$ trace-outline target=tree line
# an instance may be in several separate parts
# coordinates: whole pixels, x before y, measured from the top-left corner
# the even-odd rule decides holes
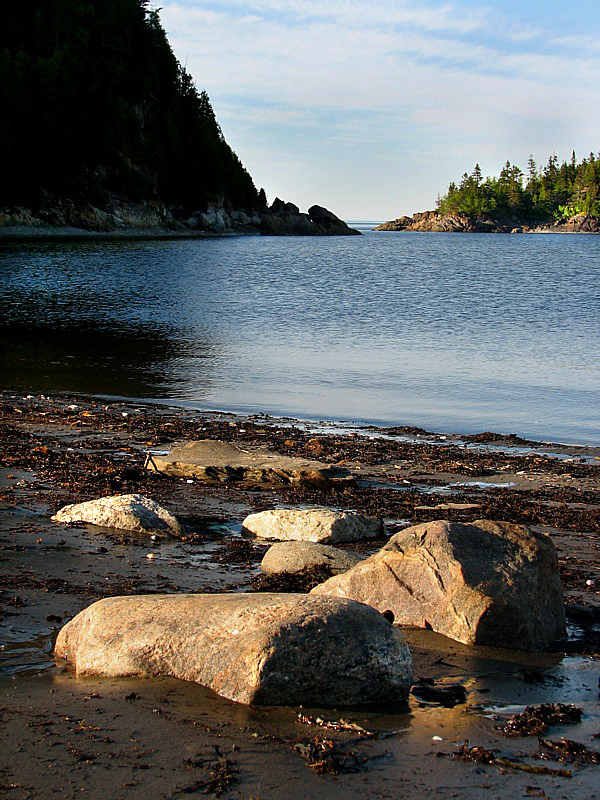
[[[459,184],[452,182],[443,196],[438,199],[437,208],[443,213],[489,214],[506,213],[519,218],[541,220],[570,218],[578,214],[600,216],[600,154],[593,153],[579,162],[574,151],[570,160],[559,163],[556,155],[552,155],[545,166],[539,167],[530,155],[526,174],[516,165],[506,162],[498,177],[484,177],[477,163],[471,174],[464,173]]]
[[[138,202],[155,199],[182,209],[198,209],[217,201],[231,208],[260,208],[265,202],[264,192],[258,193],[252,179],[225,140],[205,91],[198,91],[189,73],[179,64],[172,51],[156,10],[145,0],[5,0],[0,5],[0,149],[3,155],[3,169],[0,175],[0,204],[7,206],[18,204],[34,207],[55,197],[84,198],[100,206],[111,196]]]

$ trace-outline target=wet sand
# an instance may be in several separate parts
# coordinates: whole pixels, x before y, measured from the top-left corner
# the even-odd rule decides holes
[[[247,708],[221,699],[205,688],[172,680],[81,680],[53,662],[52,647],[58,628],[92,601],[104,596],[153,592],[252,591],[265,546],[240,538],[240,521],[250,511],[276,507],[321,505],[365,511],[385,518],[388,535],[408,524],[442,517],[464,521],[485,517],[524,523],[551,535],[558,549],[566,602],[582,604],[591,618],[600,608],[600,450],[544,445],[488,434],[472,437],[433,434],[416,428],[351,430],[265,417],[246,417],[72,397],[41,398],[4,394],[0,426],[0,793],[10,798],[81,797],[182,797],[188,794],[267,798],[416,796],[428,791],[439,797],[595,797],[599,767],[537,760],[538,738],[504,738],[497,728],[503,718],[529,704],[549,702],[573,703],[585,711],[581,724],[551,728],[546,736],[557,741],[562,735],[600,751],[598,623],[581,623],[572,609],[569,645],[552,653],[534,654],[463,646],[428,631],[406,629],[418,678],[432,678],[441,686],[458,683],[467,688],[467,702],[449,708],[411,696],[410,709],[347,713],[334,710]],[[326,492],[303,488],[244,488],[232,483],[210,484],[162,475],[144,469],[147,451],[197,437],[264,445],[280,453],[344,465],[359,477],[358,487]],[[89,526],[68,526],[52,523],[49,516],[63,504],[124,492],[140,492],[158,500],[183,521],[186,538],[155,544],[144,538]],[[463,761],[452,757],[466,739],[529,767],[571,771],[571,777]],[[320,774],[306,762],[306,748],[316,740],[332,743],[339,774]],[[299,720],[298,714],[331,722],[351,719],[365,731],[344,731]],[[347,546],[371,552],[384,541]],[[464,503],[470,508],[437,507]]]

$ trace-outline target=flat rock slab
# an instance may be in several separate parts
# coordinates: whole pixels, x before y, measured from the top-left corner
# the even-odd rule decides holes
[[[566,637],[564,605],[555,547],[549,537],[534,533],[520,525],[482,520],[467,524],[441,520],[417,525],[395,534],[380,551],[343,574],[334,576],[312,590],[313,594],[352,598],[369,604],[381,611],[392,610],[397,624],[427,627],[463,643],[507,647],[524,650],[544,650],[553,641]]]
[[[295,573],[315,567],[327,567],[331,570],[331,574],[338,574],[346,571],[364,559],[363,556],[343,550],[339,548],[312,542],[300,541],[283,541],[272,545],[263,557],[261,564],[261,569],[264,574]]]
[[[105,497],[78,504],[67,505],[61,509],[52,517],[53,521],[66,523],[83,522],[99,526],[153,535],[165,536],[169,535],[181,536],[179,521],[155,501],[137,494],[130,494]]]
[[[230,594],[148,595],[106,598],[91,605],[60,630],[55,647],[56,659],[72,663],[78,676],[169,676],[199,683],[232,700],[246,704],[330,706],[347,707],[405,703],[412,681],[412,658],[400,632],[373,608],[351,600],[295,594]]]
[[[472,510],[482,508],[482,505],[477,503],[456,503],[448,502],[446,503],[442,503],[432,506],[427,505],[415,506],[414,510]]]
[[[354,482],[354,478],[347,469],[310,460],[285,456],[264,450],[249,447],[244,443],[239,444],[208,439],[189,442],[176,446],[166,456],[154,456],[149,460],[148,467],[171,475],[200,478],[204,480],[225,482],[236,481],[252,484],[282,485],[309,485],[325,488],[332,486],[345,486]]]
[[[376,538],[383,534],[383,522],[377,519],[349,511],[334,511],[327,509],[308,509],[304,510],[271,510],[255,513],[246,517],[242,524],[242,532],[265,539],[284,541],[292,540],[322,543],[346,542]]]

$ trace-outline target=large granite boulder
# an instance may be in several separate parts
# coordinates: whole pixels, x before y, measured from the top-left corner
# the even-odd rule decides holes
[[[95,602],[63,627],[56,640],[55,657],[73,665],[78,676],[169,676],[197,682],[236,702],[267,705],[354,706],[404,703],[411,687],[411,656],[400,632],[374,609],[351,600],[295,594],[233,594],[192,594],[113,597]]]
[[[348,469],[308,459],[287,456],[242,444],[207,439],[186,442],[176,446],[165,456],[154,455],[148,462],[148,469],[155,470],[174,476],[198,478],[208,481],[271,485],[306,485],[321,488],[343,487],[354,483],[354,479]]]
[[[352,598],[371,605],[381,611],[392,610],[398,624],[426,627],[466,644],[490,645],[528,650],[544,650],[552,641],[566,637],[564,605],[555,548],[549,537],[531,532],[525,527],[509,523],[480,520],[471,524],[437,521],[416,525],[394,535],[380,551],[342,575],[335,576],[313,589],[313,594]]]
[[[376,538],[383,534],[383,524],[380,520],[350,511],[335,511],[324,509],[285,510],[280,509],[260,512],[251,514],[245,518],[242,524],[242,532],[264,539],[284,541],[291,540],[325,543],[345,542]]]
[[[295,573],[316,567],[325,567],[329,569],[331,574],[339,574],[346,571],[364,559],[363,556],[343,550],[339,548],[308,541],[281,541],[271,546],[264,556],[261,563],[261,569],[264,574]]]
[[[67,523],[82,522],[104,527],[160,536],[181,536],[179,521],[155,501],[137,494],[107,496],[96,500],[65,506],[52,516],[52,521]]]

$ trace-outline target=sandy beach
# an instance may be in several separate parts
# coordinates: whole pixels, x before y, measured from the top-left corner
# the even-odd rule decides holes
[[[538,737],[505,738],[498,728],[509,715],[535,703],[571,703],[584,711],[580,724],[553,726],[546,736],[557,741],[564,737],[600,751],[598,696],[600,637],[600,449],[543,444],[489,433],[467,436],[433,433],[417,428],[353,429],[265,417],[203,412],[149,404],[106,401],[83,396],[27,396],[4,393],[0,421],[0,719],[0,791],[9,798],[83,797],[177,797],[198,794],[236,798],[391,797],[434,791],[437,797],[595,797],[599,766],[537,759]],[[518,522],[550,535],[557,547],[568,615],[570,642],[544,655],[462,645],[427,630],[405,629],[418,680],[433,679],[437,687],[459,684],[466,688],[466,700],[451,707],[411,694],[409,710],[339,712],[334,709],[254,708],[232,703],[199,686],[170,679],[78,679],[52,659],[53,642],[60,627],[97,598],[142,593],[308,590],[315,582],[306,574],[301,585],[261,582],[259,563],[268,546],[240,536],[241,520],[252,511],[313,506],[361,511],[384,519],[387,536],[411,524],[437,519],[468,521],[482,518]],[[289,486],[271,488],[171,477],[145,468],[148,452],[167,450],[175,442],[206,438],[264,447],[286,456],[299,456],[345,467],[356,476],[356,485],[336,490]],[[185,537],[156,543],[143,536],[90,526],[56,524],[49,517],[65,504],[132,491],[157,499],[183,524]],[[500,761],[494,765],[455,757],[464,742],[494,751]],[[330,754],[321,774],[307,756],[314,743],[326,744]],[[345,549],[371,553],[386,543],[384,539],[345,545]]]

